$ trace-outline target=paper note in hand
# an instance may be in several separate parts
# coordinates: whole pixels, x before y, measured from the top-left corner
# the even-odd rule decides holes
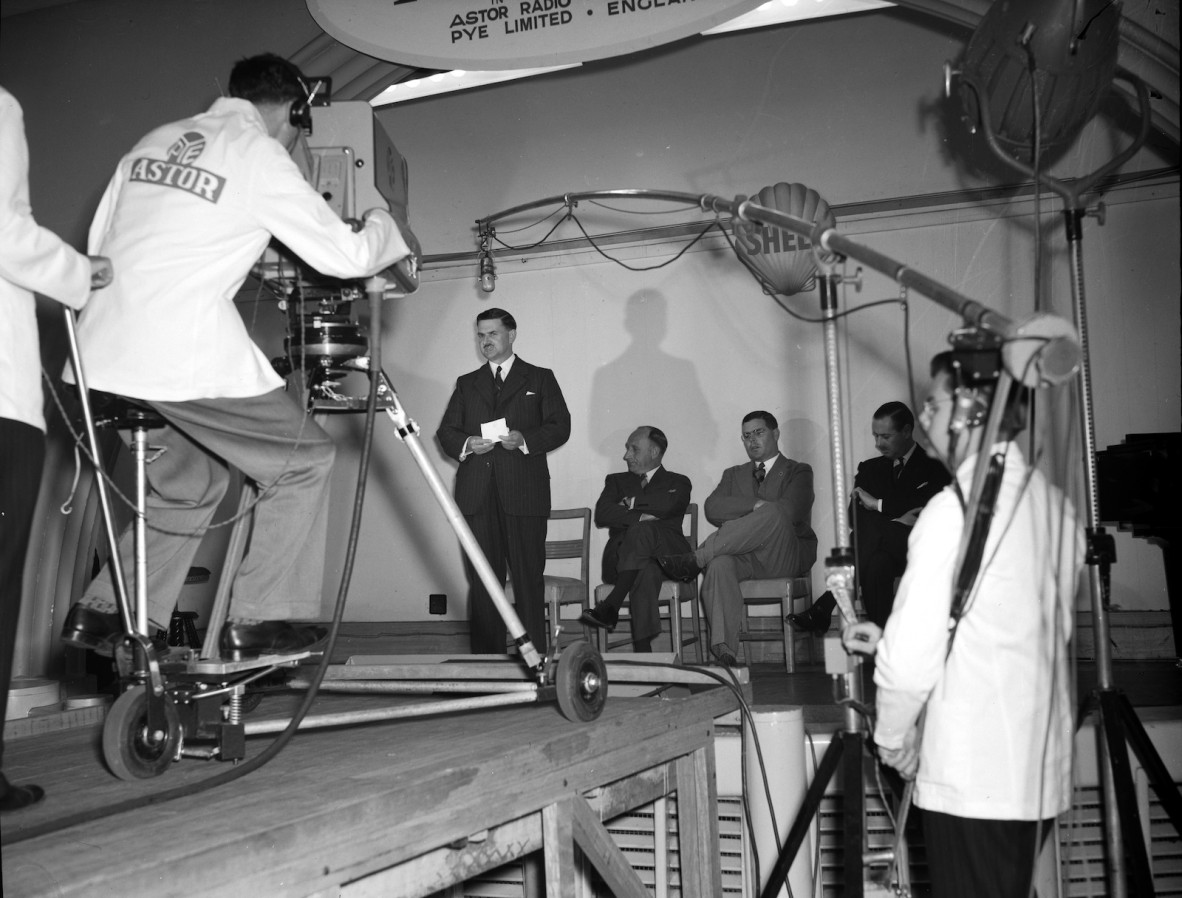
[[[482,423],[481,428],[481,436],[485,439],[499,442],[503,436],[507,434],[509,430],[506,419],[502,418],[496,420]]]

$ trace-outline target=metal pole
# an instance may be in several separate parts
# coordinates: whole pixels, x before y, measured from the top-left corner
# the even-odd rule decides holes
[[[889,277],[900,285],[919,293],[960,316],[967,326],[975,327],[1006,338],[1022,335],[1021,326],[1007,317],[888,256],[864,246],[842,235],[834,228],[822,230],[817,224],[743,199],[731,200],[711,194],[699,194],[651,189],[628,188],[571,193],[547,198],[510,208],[478,221],[478,226],[483,228],[500,219],[535,208],[562,202],[570,206],[585,198],[631,198],[695,204],[704,212],[727,213],[737,218],[775,227],[806,238],[830,256],[821,260],[823,264],[832,263],[838,256],[853,259]],[[1062,383],[1074,375],[1078,359],[1073,333],[1040,333],[1045,345],[1040,352],[1039,383],[1026,382],[1028,386],[1043,386],[1049,383]]]
[[[541,659],[513,606],[506,597],[503,585],[497,577],[458,506],[419,441],[417,425],[409,419],[393,387],[384,373],[380,372],[375,376],[380,376],[389,394],[391,405],[385,412],[397,427],[399,435],[407,446],[476,572],[505,623],[509,634],[515,641],[523,659],[530,668],[537,669],[541,667]]]
[[[96,486],[110,554],[109,562],[123,624],[126,632],[137,632],[127,589],[126,578],[118,546],[118,536],[115,527],[110,498],[101,466],[101,457],[91,404],[82,366],[76,328],[76,314],[73,309],[64,308],[63,312],[75,380],[82,409],[87,441],[95,471]]]
[[[834,508],[834,549],[826,559],[826,585],[835,598],[843,616],[848,624],[858,620],[854,604],[854,575],[853,556],[848,543],[849,526],[846,481],[839,351],[837,338],[838,286],[841,277],[834,273],[828,272],[817,277],[821,298],[826,376],[826,385],[830,438]]]
[[[426,716],[463,711],[536,703],[538,699],[537,689],[527,693],[511,693],[475,697],[467,699],[452,699],[386,708],[308,716],[301,721],[298,729],[323,728]],[[288,718],[245,723],[245,735],[251,736],[285,731],[291,722]]]
[[[1094,646],[1099,690],[1106,691],[1113,689],[1107,610],[1104,601],[1102,570],[1097,558],[1095,540],[1104,536],[1099,524],[1091,377],[1081,248],[1083,210],[1076,205],[1064,211],[1071,266],[1074,322],[1078,335],[1081,357],[1079,377],[1081,428],[1084,444],[1084,457],[1086,520],[1088,539],[1088,576],[1094,631]],[[1126,871],[1119,805],[1112,757],[1104,730],[1115,722],[1105,720],[1101,711],[1096,736],[1103,803],[1104,835],[1111,898],[1125,898],[1127,891]]]
[[[135,632],[142,636],[148,636],[147,586],[147,557],[146,542],[147,530],[146,517],[147,483],[146,471],[148,448],[148,430],[142,426],[136,426],[133,431],[133,453],[135,465],[135,484],[136,500],[134,534],[135,557],[134,561],[135,579],[134,587],[135,603]]]

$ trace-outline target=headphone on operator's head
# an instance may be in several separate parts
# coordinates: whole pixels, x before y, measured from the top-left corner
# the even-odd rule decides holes
[[[953,399],[953,409],[949,422],[949,432],[962,433],[971,428],[980,426],[987,418],[1000,371],[1000,355],[996,348],[987,342],[981,343],[979,334],[971,332],[967,335],[954,335],[954,348],[950,354],[950,377]]]
[[[318,82],[315,87],[310,87],[307,81],[301,76],[297,76],[301,87],[305,93],[304,97],[293,101],[289,114],[289,121],[292,126],[299,128],[306,134],[312,134],[312,101],[319,87]]]

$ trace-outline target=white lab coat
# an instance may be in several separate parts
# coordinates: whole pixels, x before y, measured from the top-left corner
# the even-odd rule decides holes
[[[44,431],[40,351],[34,293],[40,293],[76,309],[84,306],[90,291],[90,263],[87,257],[35,222],[30,205],[28,181],[29,157],[21,107],[12,95],[0,87],[0,417],[25,423]]]
[[[925,506],[909,539],[908,564],[876,655],[876,742],[883,748],[897,749],[926,706],[914,799],[918,807],[961,817],[1004,820],[1038,820],[1056,816],[1070,807],[1073,709],[1067,647],[1072,631],[1074,600],[1084,556],[1082,532],[1070,502],[1037,471],[1031,472],[1017,445],[1011,444],[978,579],[947,656],[952,579],[965,517],[951,485]],[[968,495],[975,458],[961,465],[957,478]]]
[[[79,337],[85,373],[92,388],[148,400],[177,401],[258,396],[283,384],[248,332],[232,300],[273,235],[320,273],[343,278],[361,278],[377,273],[411,253],[392,217],[384,209],[368,212],[364,229],[356,234],[309,184],[279,142],[267,135],[263,119],[251,102],[221,97],[206,113],[160,127],[146,136],[121,160],[96,213],[90,233],[90,252],[110,257],[117,275],[114,285],[97,294],[80,320]]]

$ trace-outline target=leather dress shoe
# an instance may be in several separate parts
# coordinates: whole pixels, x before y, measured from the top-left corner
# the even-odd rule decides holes
[[[124,631],[120,615],[115,612],[108,613],[98,611],[80,604],[75,604],[68,612],[61,634],[61,640],[64,644],[82,649],[93,650],[100,655],[110,657],[113,653],[113,646]]]
[[[737,668],[739,664],[734,654],[727,649],[715,650],[715,657],[719,664],[726,668],[731,669]]]
[[[265,621],[255,624],[228,624],[224,626],[220,638],[220,647],[224,656],[236,661],[262,654],[292,653],[304,651],[321,641],[327,634],[326,628],[311,626],[297,626],[285,621]]]
[[[606,630],[610,633],[614,631],[618,622],[618,611],[605,605],[600,605],[582,612],[579,619],[581,624]]]
[[[668,577],[676,580],[691,581],[701,573],[702,569],[698,564],[693,553],[660,556],[655,559]]]
[[[833,615],[833,608],[826,615],[824,612],[818,613],[816,603],[805,612],[800,614],[790,614],[785,617],[787,621],[796,630],[809,633],[815,636],[823,636],[831,627]]]
[[[44,797],[45,793],[40,786],[32,784],[21,786],[10,784],[4,775],[0,773],[0,811],[5,812],[17,810],[36,804]]]

